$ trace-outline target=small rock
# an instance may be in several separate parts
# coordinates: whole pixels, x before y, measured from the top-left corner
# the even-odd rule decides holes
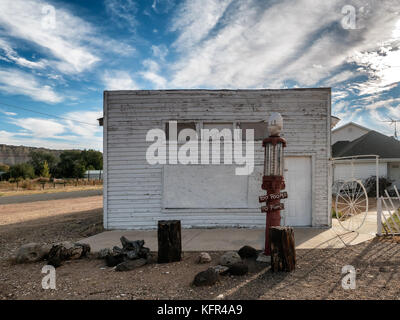
[[[248,273],[248,267],[245,263],[241,262],[239,262],[230,266],[228,270],[228,273],[232,275],[236,275],[239,276],[244,275]]]
[[[99,251],[97,254],[97,258],[100,259],[105,259],[107,256],[112,254],[112,250],[109,248],[105,248],[100,250]]]
[[[243,261],[241,259],[241,258],[237,252],[231,251],[223,254],[220,258],[219,264],[225,266],[229,266],[235,263]]]
[[[212,261],[210,260],[212,260],[210,255],[206,252],[201,252],[197,259],[197,263],[203,264],[204,263],[208,263]]]
[[[194,279],[193,284],[193,285],[198,286],[208,286],[213,285],[218,281],[219,277],[218,273],[213,270],[215,269],[210,268],[197,274]]]
[[[388,267],[386,266],[382,266],[379,268],[379,272],[389,272],[392,270]]]
[[[109,267],[114,267],[123,262],[124,260],[124,259],[123,255],[107,255],[105,259],[106,265]]]
[[[90,246],[87,244],[75,243],[72,248],[69,249],[69,259],[73,260],[76,259],[87,256],[90,251]]]
[[[133,260],[129,260],[121,263],[116,266],[116,271],[129,271],[135,269],[144,265],[147,263],[146,259],[140,258],[139,259]]]
[[[227,272],[229,268],[230,267],[220,265],[216,265],[216,266],[209,267],[219,274],[221,274],[221,275]]]
[[[253,259],[257,258],[258,254],[258,252],[255,248],[245,245],[247,246],[243,246],[238,252],[239,255],[242,259],[255,258]]]
[[[263,254],[265,253],[260,253],[257,258],[256,261],[262,263],[271,263],[271,256],[267,256]]]
[[[15,261],[18,263],[35,262],[40,261],[46,258],[47,254],[48,255],[51,248],[51,245],[44,245],[36,243],[27,243],[29,244],[22,245],[19,249],[16,255]]]

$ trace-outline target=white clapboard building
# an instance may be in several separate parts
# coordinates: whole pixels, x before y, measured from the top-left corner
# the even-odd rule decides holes
[[[261,185],[263,166],[263,154],[262,139],[267,136],[267,117],[273,112],[280,112],[284,121],[283,136],[287,141],[285,164],[285,177],[288,199],[283,200],[286,209],[282,211],[282,224],[294,226],[330,226],[331,188],[331,172],[329,165],[331,138],[331,88],[314,88],[310,89],[260,90],[162,90],[104,91],[104,117],[101,123],[104,128],[104,223],[105,229],[156,229],[158,220],[180,219],[183,227],[265,227],[265,214],[260,212],[259,196],[264,194]],[[245,129],[254,129],[254,170],[248,175],[237,175],[235,169],[242,166],[238,162],[214,164],[207,164],[200,160],[198,164],[184,164],[169,157],[169,148],[165,157],[167,164],[151,164],[145,156],[157,140],[145,141],[151,129],[160,129],[166,132],[167,143],[174,141],[169,132],[175,122],[178,134],[185,129],[193,129],[200,138],[203,129],[233,130],[238,129],[244,131],[241,139],[245,139]],[[186,144],[186,139],[178,138],[177,149]],[[221,142],[221,158],[223,161],[225,144]],[[202,156],[199,149],[198,160]],[[243,155],[246,150],[243,144]]]

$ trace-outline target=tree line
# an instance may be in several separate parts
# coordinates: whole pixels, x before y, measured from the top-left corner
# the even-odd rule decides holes
[[[103,170],[103,157],[101,152],[93,150],[65,150],[58,157],[52,153],[44,151],[32,151],[30,154],[31,161],[10,166],[4,165],[0,165],[0,172],[6,172],[1,176],[2,180],[17,179],[32,179],[36,177],[49,178],[83,178],[86,170]]]

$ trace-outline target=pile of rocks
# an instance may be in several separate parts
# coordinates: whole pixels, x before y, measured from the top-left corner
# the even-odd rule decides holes
[[[238,252],[232,251],[226,252],[220,257],[218,265],[209,267],[208,269],[197,274],[194,279],[193,285],[198,286],[207,286],[215,284],[219,279],[219,275],[226,275],[241,276],[247,274],[249,270],[248,266],[246,262],[247,259],[257,259],[259,252],[255,249],[249,246],[243,246]],[[199,263],[204,263],[211,262],[211,258],[208,260],[209,254],[202,252],[197,261]]]
[[[122,248],[114,246],[112,250],[107,248],[100,250],[98,254],[98,258],[105,259],[106,265],[109,267],[116,267],[116,271],[129,271],[147,264],[151,261],[151,256],[149,248],[144,247],[144,240],[129,241],[126,237],[122,236],[120,239],[122,246]]]
[[[48,264],[53,266],[56,268],[61,266],[62,262],[68,260],[72,260],[79,259],[83,257],[87,257],[90,252],[90,246],[87,244],[75,243],[65,242],[52,246],[50,250],[47,258]]]
[[[63,261],[68,260],[78,259],[87,256],[90,251],[90,246],[86,244],[77,243],[73,243],[66,241],[59,243],[53,244],[49,244],[29,243],[21,246],[17,252],[15,258],[15,263],[25,263],[36,262],[40,261],[47,260],[47,264],[51,265],[57,268],[61,265]]]

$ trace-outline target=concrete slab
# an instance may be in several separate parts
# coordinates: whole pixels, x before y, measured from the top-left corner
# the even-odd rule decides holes
[[[182,229],[182,241],[183,251],[218,251],[237,250],[244,245],[250,245],[257,249],[263,249],[265,229],[225,228],[218,229]],[[295,238],[296,248],[312,249],[315,248],[341,248],[350,245],[354,245],[371,239],[375,236],[376,230],[376,212],[370,212],[368,215],[364,224],[357,232],[349,232],[342,229],[335,219],[333,219],[333,228],[295,228]],[[124,236],[131,240],[137,240],[141,239],[145,240],[145,246],[150,248],[153,251],[157,251],[158,246],[157,239],[157,230],[114,230],[105,232],[80,240],[80,242],[90,244],[92,252],[96,252],[103,248],[111,248],[114,246],[120,246],[120,236]]]

